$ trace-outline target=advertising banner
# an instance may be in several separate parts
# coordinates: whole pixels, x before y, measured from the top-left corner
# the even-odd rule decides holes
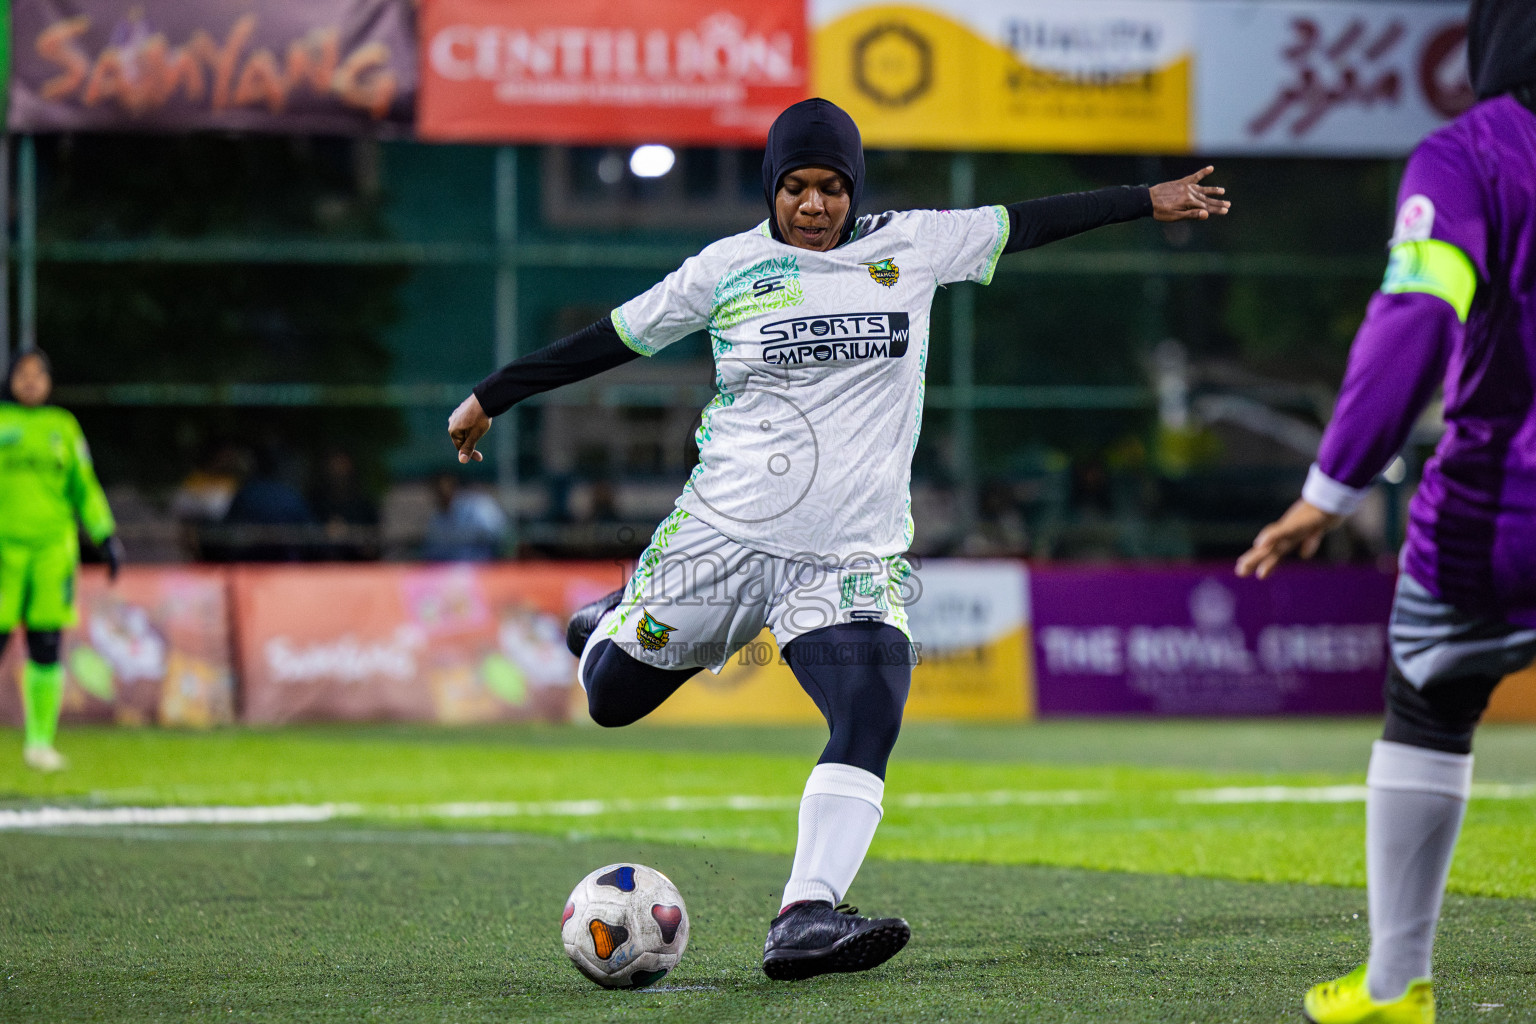
[[[1536,722],[1536,665],[1506,677],[1493,694],[1483,720],[1489,722]]]
[[[1473,100],[1466,73],[1465,4],[1451,0],[1134,0],[921,0],[915,4],[856,0],[811,0],[814,41],[813,89],[850,110],[870,146],[1114,153],[1253,153],[1403,156],[1429,132],[1464,110]]]
[[[550,563],[546,564],[340,565],[274,568],[244,567],[233,571],[232,582],[239,625],[238,647],[245,723],[275,724],[299,721],[400,720],[458,723],[528,720],[564,721],[569,714],[576,664],[564,645],[565,625],[570,612],[619,585],[618,567],[600,563]]]
[[[205,727],[233,722],[235,697],[225,572],[213,569],[126,567],[116,584],[108,584],[104,570],[92,566],[82,570],[78,581],[79,627],[65,631],[63,653],[66,681],[63,722],[115,722],[119,724]],[[18,631],[0,665],[0,721],[20,725],[22,718],[19,678],[25,646]]]
[[[773,119],[784,107],[808,95],[804,3],[758,3],[751,0],[668,0],[621,6],[599,0],[534,0],[513,4],[498,0],[422,0],[420,33],[422,81],[419,128],[422,137],[444,141],[532,142],[604,144],[651,142],[710,145],[761,145]]]
[[[1195,106],[1198,150],[1209,153],[1405,156],[1421,138],[1470,106],[1474,98],[1466,72],[1465,3],[1269,0],[1265,2],[1206,2],[1199,4],[1202,43],[1199,52]]]
[[[585,706],[563,638],[569,612],[620,585],[623,570],[607,563],[525,563],[496,565],[401,565],[199,568],[128,567],[112,586],[99,566],[80,572],[80,625],[65,632],[65,721],[208,728],[241,720],[255,724],[385,719],[458,723],[585,718]],[[920,564],[909,591],[909,622],[921,650],[907,707],[907,720],[1005,720],[1074,715],[1379,714],[1386,667],[1386,627],[1394,576],[1367,568],[1292,566],[1265,582],[1233,579],[1226,567],[1034,567],[1007,561],[936,560]],[[765,632],[719,674],[698,673],[646,721],[664,723],[820,723],[821,717]],[[1510,676],[1495,693],[1486,718],[1491,721],[1536,721],[1536,668]],[[20,669],[26,646],[19,631],[0,661],[0,724],[21,724]]]
[[[1031,571],[1037,709],[1040,715],[1137,715],[1367,714],[1380,712],[1387,665],[1386,629],[1395,576],[1364,567],[1289,567],[1266,581],[1234,578],[1227,567],[1206,568],[1045,568]]]
[[[919,3],[872,3],[867,0],[812,0],[815,41],[814,90],[848,109],[870,146],[1082,152],[1184,152],[1190,143],[1191,74],[1197,17],[1193,3],[1155,0],[929,0]]]
[[[299,133],[409,132],[417,77],[413,0],[204,0],[195,4],[179,0],[12,0],[13,73],[10,88],[10,130],[28,132],[89,130],[179,132],[199,129]]]
[[[1026,570],[1020,562],[928,561],[922,563],[909,579],[908,624],[920,652],[905,713],[906,720],[1020,720],[1030,715]],[[695,675],[646,720],[661,723],[737,722],[742,723],[820,723],[822,716],[783,661],[770,633],[766,632],[736,656],[718,676],[706,671]]]

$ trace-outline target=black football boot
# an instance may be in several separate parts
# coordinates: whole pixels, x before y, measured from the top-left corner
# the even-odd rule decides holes
[[[856,908],[845,905],[834,908],[828,901],[805,901],[790,907],[773,920],[765,946],[763,971],[772,980],[799,980],[822,974],[864,971],[880,965],[901,950],[910,939],[910,929],[906,921],[899,918],[873,919],[859,916]]]
[[[590,636],[606,613],[619,605],[626,590],[621,588],[579,609],[573,614],[568,623],[566,640],[568,648],[575,657],[580,658]]]

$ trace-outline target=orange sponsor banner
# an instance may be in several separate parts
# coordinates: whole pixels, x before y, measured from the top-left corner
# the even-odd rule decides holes
[[[242,721],[261,724],[346,720],[403,720],[454,723],[568,719],[575,679],[575,660],[565,648],[564,633],[568,614],[623,582],[617,567],[601,563],[487,564],[243,567],[232,572],[242,689]]]
[[[63,722],[115,722],[119,724],[207,727],[234,721],[235,685],[231,662],[226,574],[222,569],[130,567],[111,585],[101,567],[82,568],[78,581],[79,625],[64,634],[63,659],[66,681],[63,708]],[[23,719],[18,680],[25,647],[19,630],[0,664],[0,721],[19,725]]]
[[[630,142],[761,145],[773,119],[786,106],[808,95],[806,16],[804,3],[761,3],[750,0],[668,0],[623,6],[597,0],[532,0],[513,4],[500,0],[423,0],[420,12],[421,80],[417,130],[422,137],[442,141],[531,142],[610,144]]]
[[[1492,696],[1484,721],[1497,722],[1536,722],[1536,664],[1519,672],[1505,677]]]

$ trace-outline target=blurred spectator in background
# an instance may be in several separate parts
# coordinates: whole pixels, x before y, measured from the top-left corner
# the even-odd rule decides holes
[[[184,547],[193,558],[217,561],[227,560],[217,537],[207,535],[205,528],[223,521],[242,482],[250,472],[250,456],[247,450],[228,442],[220,442],[205,451],[198,463],[173,492],[169,506],[170,515],[182,526]]]
[[[969,557],[994,557],[1023,556],[1029,554],[1029,535],[1027,525],[1012,484],[1007,479],[995,479],[986,482],[981,491],[978,503],[978,519],[973,528],[963,539],[956,553]]]
[[[583,519],[592,522],[613,522],[619,519],[616,490],[612,481],[605,477],[601,477],[593,481],[590,494],[590,506]]]
[[[235,445],[224,442],[206,452],[198,464],[179,484],[170,501],[170,512],[178,521],[190,523],[208,523],[221,521],[227,513],[234,496],[250,469],[248,453]]]
[[[315,524],[312,512],[301,492],[282,477],[280,456],[275,445],[267,444],[257,448],[254,457],[254,471],[235,493],[223,522],[228,542],[226,546],[230,559],[245,561],[300,561],[306,557],[306,528]]]
[[[313,493],[312,506],[315,518],[324,527],[327,543],[320,555],[327,560],[349,561],[374,560],[380,556],[377,528],[380,522],[379,505],[363,490],[358,477],[355,461],[349,453],[337,449],[329,452],[323,463],[319,481]]]
[[[437,511],[429,522],[423,543],[422,558],[431,561],[490,561],[499,555],[506,537],[508,524],[506,514],[492,496],[483,492],[463,489],[453,474],[443,473],[434,476],[434,490],[437,501]]]

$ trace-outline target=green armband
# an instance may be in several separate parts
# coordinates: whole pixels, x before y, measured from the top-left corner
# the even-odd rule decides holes
[[[1446,242],[1429,239],[1403,242],[1392,247],[1389,264],[1380,291],[1385,294],[1424,293],[1441,298],[1451,306],[1462,323],[1466,321],[1477,285],[1477,274],[1468,256],[1459,248]]]

